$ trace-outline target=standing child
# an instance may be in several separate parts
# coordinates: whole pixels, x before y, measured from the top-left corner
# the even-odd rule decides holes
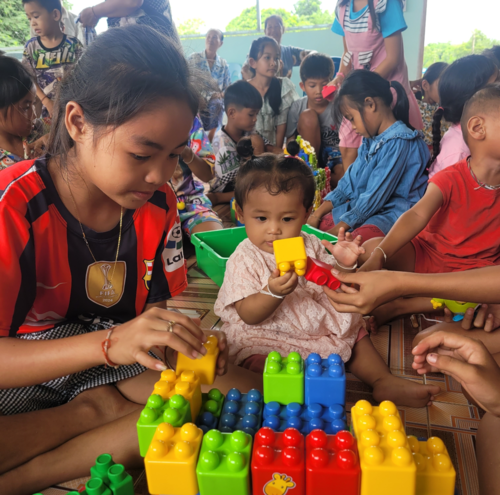
[[[334,106],[337,122],[344,118],[363,139],[356,161],[350,166],[334,191],[325,196],[324,202],[308,221],[317,228],[325,214],[321,228],[336,235],[341,228],[354,231],[352,235],[361,235],[364,240],[385,235],[400,216],[418,202],[425,192],[427,181],[425,172],[429,159],[429,151],[419,131],[411,130],[408,118],[409,103],[405,90],[398,82],[389,82],[374,72],[358,69],[348,76],[337,95]]]
[[[24,8],[32,29],[34,30],[37,36],[29,40],[25,46],[23,56],[23,64],[36,77],[36,94],[43,106],[42,117],[46,123],[50,123],[57,88],[66,70],[76,63],[81,55],[83,47],[77,38],[62,33],[61,26],[61,13],[62,9],[60,0],[23,0]]]
[[[266,353],[277,350],[282,353],[297,351],[304,357],[313,351],[326,357],[331,353],[338,353],[349,366],[350,371],[363,381],[372,386],[375,400],[392,400],[399,404],[421,407],[429,403],[439,387],[418,385],[393,376],[373,345],[364,328],[362,317],[354,314],[341,315],[333,308],[322,288],[290,271],[281,277],[274,256],[273,241],[303,236],[307,255],[349,272],[356,268],[358,255],[363,252],[360,238],[353,240],[350,234],[344,235],[343,228],[339,233],[339,242],[334,246],[311,235],[300,232],[311,211],[315,193],[315,181],[311,170],[301,159],[284,155],[264,154],[259,157],[253,157],[241,168],[237,179],[235,193],[238,216],[244,223],[248,238],[242,242],[228,260],[224,279],[214,310],[224,323],[222,329],[226,332],[230,343],[230,361],[262,373]],[[327,254],[325,247],[333,254]]]
[[[335,20],[332,27],[333,32],[343,37],[344,51],[339,72],[331,84],[339,87],[352,69],[367,69],[377,73],[389,81],[397,81],[403,86],[409,101],[409,121],[415,129],[421,130],[423,126],[417,102],[411,90],[408,78],[408,71],[404,57],[404,51],[402,33],[407,27],[403,14],[401,0],[338,0]],[[349,122],[344,120],[339,131],[342,156],[345,171],[355,161],[358,149],[361,144],[361,138],[352,128]]]
[[[279,69],[280,55],[280,49],[278,43],[271,37],[265,36],[253,41],[251,47],[249,55],[249,61],[253,77],[248,82],[259,91],[263,100],[263,105],[257,120],[256,129],[270,144],[265,150],[281,153],[285,138],[288,113],[293,102],[298,99],[294,84],[286,77],[275,77]]]

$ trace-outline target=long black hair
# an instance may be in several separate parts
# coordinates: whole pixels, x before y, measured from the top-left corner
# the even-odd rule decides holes
[[[492,60],[483,55],[470,55],[454,61],[449,67],[445,69],[440,78],[438,92],[439,90],[440,106],[434,114],[432,127],[433,143],[433,152],[432,161],[434,161],[440,152],[441,132],[441,120],[444,116],[445,120],[453,124],[459,124],[465,103],[480,89],[484,87],[496,69],[496,67]]]
[[[280,53],[280,48],[277,42],[272,37],[264,36],[253,41],[250,48],[249,57],[257,61],[262,55],[266,46],[271,45],[275,47],[278,53]],[[274,115],[278,115],[281,104],[281,85],[279,79],[275,77],[273,77],[271,84],[265,96],[269,103],[273,111]],[[255,69],[251,68],[250,69],[255,77],[256,72]]]
[[[13,58],[6,56],[0,56],[0,110],[6,112],[8,108],[23,99],[34,87],[34,82],[32,77],[19,61]]]
[[[448,63],[444,62],[437,62],[430,65],[425,72],[422,78],[422,81],[427,81],[431,85],[437,80],[438,80],[443,72],[449,65]],[[414,94],[417,100],[422,100],[425,95],[423,89]]]
[[[175,98],[187,103],[194,117],[198,111],[200,95],[194,80],[201,76],[191,72],[179,46],[168,38],[152,28],[144,25],[133,25],[118,29],[111,29],[102,34],[88,47],[71,72],[64,77],[59,87],[49,144],[49,153],[59,158],[61,166],[66,166],[68,153],[74,145],[65,125],[65,111],[67,103],[73,100],[82,107],[86,121],[91,127],[100,128],[111,126],[117,128],[136,116],[146,107],[160,98]]]
[[[399,82],[395,81],[389,82],[377,73],[362,69],[358,69],[351,72],[345,79],[334,101],[334,119],[339,127],[341,123],[346,105],[356,108],[360,112],[362,119],[364,114],[365,102],[366,98],[379,98],[387,107],[392,108],[395,118],[401,121],[412,130],[414,130],[409,121],[409,100],[404,88]],[[391,88],[396,91],[397,101],[393,107],[393,96]]]

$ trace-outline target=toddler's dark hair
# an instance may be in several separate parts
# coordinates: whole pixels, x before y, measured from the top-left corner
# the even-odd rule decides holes
[[[449,65],[448,63],[444,62],[437,62],[430,65],[427,69],[422,78],[422,80],[426,81],[431,85],[440,77],[443,72]],[[422,100],[424,96],[424,90],[418,91],[415,95],[417,100]]]
[[[432,126],[433,142],[433,150],[432,163],[436,158],[440,151],[441,133],[441,120],[443,116],[447,122],[454,124],[458,124],[461,119],[465,103],[480,89],[484,87],[496,69],[496,67],[492,60],[483,55],[470,55],[454,61],[441,75],[438,88],[440,100],[440,108],[434,113]]]
[[[491,59],[500,70],[500,45],[495,45],[490,48],[483,51],[482,54],[483,55]]]
[[[231,105],[239,109],[246,108],[261,110],[263,103],[262,97],[258,90],[248,82],[243,80],[239,80],[229,86],[226,90],[224,96],[224,104],[226,111]]]
[[[409,121],[409,101],[404,88],[399,82],[395,81],[389,82],[377,73],[366,70],[360,69],[352,72],[346,77],[334,101],[334,118],[339,126],[342,121],[344,112],[347,106],[351,106],[357,109],[363,117],[366,98],[379,98],[386,106],[391,107],[393,102],[393,95],[391,88],[395,89],[397,97],[397,101],[392,110],[396,119],[401,121],[412,130],[414,130]]]
[[[253,149],[250,138],[242,138],[237,145],[237,152],[244,158],[249,158],[247,162],[240,167],[236,180],[234,196],[237,203],[242,210],[249,193],[253,190],[263,187],[273,196],[289,192],[295,189],[300,189],[303,194],[303,205],[307,211],[313,205],[316,188],[315,181],[310,167],[302,160],[294,156],[278,155],[267,153],[257,156],[253,156]],[[300,151],[300,147],[297,143],[296,154]],[[288,150],[291,154],[290,146],[292,143],[288,143]]]
[[[18,102],[28,94],[34,88],[34,82],[32,77],[19,61],[13,58],[5,56],[0,56],[0,110],[5,110],[12,105]]]
[[[61,0],[22,0],[23,5],[29,3],[35,2],[37,3],[44,8],[50,13],[54,10],[59,10],[62,14],[62,5]]]
[[[304,58],[300,66],[300,77],[302,82],[305,83],[309,79],[332,79],[335,71],[335,66],[330,56],[315,52],[310,54]]]
[[[281,104],[281,82],[275,77],[273,77],[271,84],[264,98],[268,100],[270,106],[273,111],[274,115],[278,115]],[[280,49],[278,44],[274,38],[263,36],[253,41],[250,48],[249,57],[257,61],[262,55],[266,46],[271,45],[275,47],[278,53],[280,53]],[[255,69],[249,67],[254,76],[256,73]]]
[[[74,101],[82,107],[86,121],[92,128],[103,129],[107,127],[117,128],[132,119],[147,107],[153,104],[160,98],[170,98],[186,102],[194,117],[198,111],[200,95],[194,80],[202,77],[190,71],[179,46],[170,39],[152,28],[144,25],[134,25],[116,29],[111,29],[102,34],[88,47],[71,72],[64,77],[60,85],[56,101],[49,145],[49,153],[53,156],[58,156],[63,167],[67,165],[67,156],[74,144],[65,126],[65,111],[68,101]]]

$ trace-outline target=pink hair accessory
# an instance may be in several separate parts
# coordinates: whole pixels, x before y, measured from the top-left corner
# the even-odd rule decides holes
[[[396,106],[398,98],[397,96],[397,92],[395,88],[391,86],[390,88],[392,95],[393,99],[392,97],[391,109],[392,109]]]

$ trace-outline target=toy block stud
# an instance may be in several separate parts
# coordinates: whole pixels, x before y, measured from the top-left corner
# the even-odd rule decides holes
[[[361,471],[356,442],[349,431],[340,431],[335,436],[329,435],[320,430],[314,430],[306,437],[306,495],[316,495],[320,493],[324,495],[359,495],[361,479]]]
[[[202,385],[211,385],[214,383],[216,370],[216,365],[219,353],[218,340],[215,335],[211,335],[207,338],[207,342],[203,344],[207,351],[207,354],[200,359],[192,359],[178,352],[176,371],[178,375],[185,371],[189,370],[194,371],[199,378]]]
[[[325,285],[331,289],[331,290],[335,290],[339,288],[342,283],[332,275],[331,271],[333,266],[316,259],[308,257],[307,260],[307,267],[305,275],[305,279],[316,284],[316,285],[323,286]]]
[[[280,433],[276,433],[270,428],[262,427],[255,437],[252,461],[252,482],[254,495],[286,495],[289,491],[291,495],[305,495],[305,457],[304,436],[297,430],[291,427]]]
[[[165,400],[159,395],[151,395],[148,400],[146,406],[142,411],[137,424],[138,436],[141,456],[145,456],[155,433],[156,429],[160,423],[165,422],[170,424],[175,427],[180,427],[185,423],[191,421],[191,411],[189,402],[181,395],[174,395],[169,399]]]
[[[263,404],[262,395],[258,390],[254,389],[250,390],[247,394],[243,394],[237,389],[233,388],[228,393],[222,409],[218,429],[222,432],[229,433],[238,430],[243,431],[253,436],[261,426]]]
[[[346,377],[344,364],[341,358],[338,354],[332,354],[326,359],[321,359],[320,355],[316,353],[311,353],[306,360],[305,385],[305,401],[307,405],[315,403],[328,407],[338,404],[345,406]]]
[[[145,468],[150,494],[157,494],[196,495],[199,489],[196,474],[196,465],[201,445],[203,434],[202,430],[192,423],[187,423],[178,429],[167,423],[162,423],[158,426],[145,458]]]
[[[90,474],[91,478],[98,478],[102,479],[107,486],[109,483],[108,470],[115,464],[113,460],[111,455],[106,453],[107,454],[102,454],[97,457],[94,465],[90,469]]]
[[[113,495],[110,489],[109,489],[101,478],[91,478],[86,484],[86,491],[87,495]]]
[[[222,433],[217,430],[210,430],[204,437],[199,459],[196,471],[199,483],[200,495],[230,495],[237,494],[250,495],[250,471],[249,467],[252,448],[252,437],[243,431],[236,431],[232,433]]]
[[[453,495],[455,490],[455,485],[456,473],[445,445],[442,440],[436,437],[432,437],[425,441],[418,441],[416,437],[408,435],[408,439],[417,468],[416,495]]]
[[[280,277],[292,269],[300,276],[305,275],[306,271],[307,258],[304,241],[302,237],[293,238],[278,240],[273,242],[273,247],[277,265],[280,271]]]
[[[382,402],[378,407],[374,407],[367,400],[360,400],[351,410],[351,419],[358,446],[362,475],[361,482],[361,495],[415,495],[416,479],[416,465],[397,409],[394,403],[387,401]]]
[[[109,486],[113,494],[114,495],[134,495],[134,485],[132,476],[126,472],[124,466],[121,464],[115,464],[108,469]]]
[[[224,395],[217,389],[213,389],[208,393],[202,394],[202,406],[196,422],[197,426],[202,429],[204,433],[217,427],[222,410],[224,399]]]
[[[300,355],[296,352],[291,352],[286,358],[282,358],[278,352],[272,351],[266,359],[263,378],[264,394],[264,403],[275,401],[282,405],[286,405],[295,402],[299,404],[304,404],[304,378],[303,361]]]

